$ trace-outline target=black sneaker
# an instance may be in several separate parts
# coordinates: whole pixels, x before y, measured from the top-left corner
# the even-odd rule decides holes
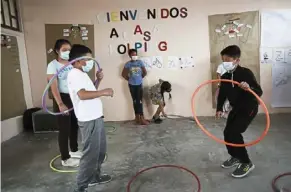
[[[100,184],[104,184],[110,182],[112,179],[112,177],[108,175],[104,174],[105,175],[102,175],[98,178],[95,179],[88,185],[89,187],[94,186]]]
[[[155,117],[154,115],[153,119],[154,123],[158,124],[162,123],[163,120],[159,117]]]
[[[239,163],[239,160],[233,157],[230,158],[224,162],[222,163],[221,167],[226,168],[231,168],[236,166],[239,165],[240,161]]]
[[[241,178],[247,176],[255,167],[255,165],[251,163],[240,163],[236,169],[232,174],[233,177],[237,178]]]
[[[73,191],[74,192],[88,192],[88,188],[82,190],[78,190],[76,187]]]

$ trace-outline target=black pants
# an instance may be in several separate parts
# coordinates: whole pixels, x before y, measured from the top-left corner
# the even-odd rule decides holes
[[[132,97],[134,110],[136,115],[143,115],[143,106],[142,102],[143,96],[143,89],[142,84],[140,85],[130,85],[129,83],[129,89]]]
[[[257,114],[258,110],[258,106],[253,106],[255,107],[250,107],[249,109],[239,110],[233,109],[229,114],[224,132],[224,140],[227,142],[237,144],[244,144],[244,140],[242,134],[243,133],[245,132],[252,121]],[[235,147],[226,145],[229,155],[240,160],[241,163],[250,163],[250,160],[247,151],[245,147]]]
[[[60,115],[56,116],[57,120],[57,124],[59,129],[58,142],[62,160],[66,160],[70,158],[69,151],[68,143],[69,143],[71,151],[74,152],[78,151],[78,126],[77,119],[73,110],[68,114],[70,115]],[[72,108],[72,103],[69,94],[60,93],[63,102],[68,108]],[[57,104],[54,99],[53,103],[53,107],[55,112],[59,112],[59,109]]]

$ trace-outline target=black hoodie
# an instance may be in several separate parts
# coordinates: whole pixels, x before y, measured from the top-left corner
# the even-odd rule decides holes
[[[227,82],[221,82],[221,84],[218,97],[217,106],[217,111],[223,111],[223,106],[226,99],[228,99],[234,111],[235,110],[239,110],[250,109],[258,106],[258,102],[256,98],[250,92],[246,91],[239,87],[238,86],[238,85]],[[261,97],[263,93],[263,92],[259,84],[258,84],[254,75],[250,69],[242,67],[238,65],[236,69],[232,72],[226,72],[226,73],[222,75],[221,79],[226,79],[235,81],[240,82],[238,83],[244,82],[248,83],[250,87],[257,95]]]

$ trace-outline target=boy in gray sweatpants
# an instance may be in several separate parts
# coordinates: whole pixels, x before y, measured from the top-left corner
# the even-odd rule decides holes
[[[98,83],[94,85],[87,73],[94,67],[94,61],[89,59],[83,59],[73,63],[73,69],[68,74],[67,80],[69,92],[73,105],[82,137],[82,142],[84,145],[83,154],[80,160],[79,169],[77,176],[77,187],[73,190],[76,192],[86,192],[88,187],[103,183],[111,182],[111,177],[108,175],[101,175],[101,165],[105,159],[106,149],[106,138],[103,119],[103,106],[100,97],[105,96],[113,96],[113,90],[110,88],[98,90],[99,85],[103,77],[102,70],[96,73]],[[70,61],[83,56],[92,57],[92,52],[88,47],[81,45],[73,45],[73,46],[70,52]]]

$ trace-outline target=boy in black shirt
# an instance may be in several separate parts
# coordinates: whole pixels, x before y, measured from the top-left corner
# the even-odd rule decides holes
[[[238,86],[234,84],[226,82],[221,82],[221,85],[218,97],[216,117],[220,118],[223,111],[223,105],[226,99],[228,99],[232,108],[231,112],[229,114],[224,132],[224,140],[227,142],[237,144],[244,144],[242,133],[244,133],[258,112],[258,101],[250,92],[246,91],[249,88],[255,92],[259,96],[261,96],[263,92],[260,86],[257,82],[254,75],[250,69],[239,66],[241,51],[239,47],[235,45],[231,45],[221,51],[221,55],[224,68],[228,71],[220,79],[227,79],[236,81],[241,84]],[[250,160],[247,151],[245,147],[235,147],[226,145],[226,147],[231,157],[222,164],[222,168],[229,168],[237,166],[236,170],[232,174],[233,177],[240,178],[247,175],[255,168],[254,164]]]

